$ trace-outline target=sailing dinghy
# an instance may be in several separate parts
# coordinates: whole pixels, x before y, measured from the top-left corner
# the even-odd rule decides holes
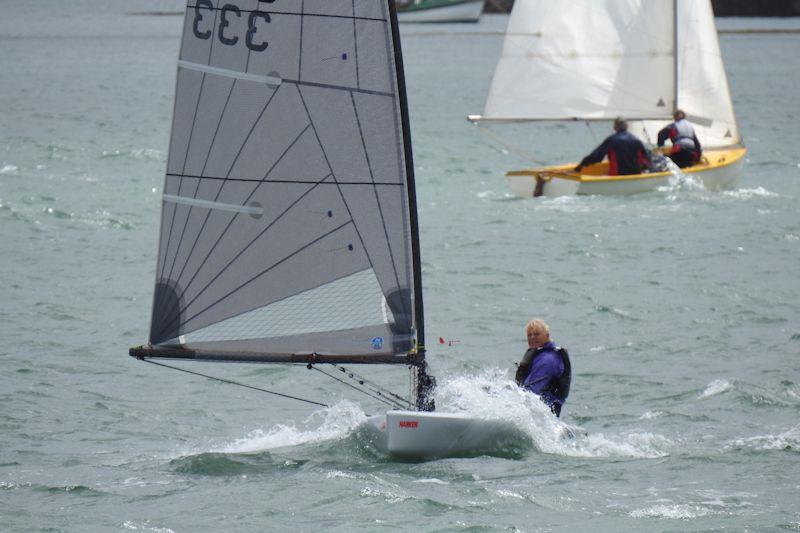
[[[658,131],[669,123],[676,108],[684,110],[701,143],[704,157],[699,164],[680,170],[712,190],[733,188],[741,174],[745,153],[736,120],[718,42],[710,0],[574,0],[566,3],[547,0],[516,0],[510,16],[501,59],[497,66],[482,116],[469,116],[476,123],[543,121],[611,121],[620,116],[629,120],[630,131],[646,142],[655,143]],[[674,174],[668,171],[610,177],[607,162],[587,166],[579,173],[573,172],[574,163],[507,172],[507,179],[514,194],[524,197],[581,194],[629,194],[653,190],[669,183]]]
[[[502,431],[517,432],[510,424],[457,413],[431,413],[431,379],[426,372],[421,271],[412,153],[397,19],[393,0],[322,0],[316,1],[196,0],[186,7],[164,191],[149,344],[131,349],[129,355],[143,360],[168,359],[220,362],[293,363],[303,367],[349,364],[395,365],[411,368],[413,391],[411,400],[389,402],[398,408],[370,419],[368,425],[379,433],[376,442],[388,453],[411,458],[469,454],[471,450],[490,451]]]

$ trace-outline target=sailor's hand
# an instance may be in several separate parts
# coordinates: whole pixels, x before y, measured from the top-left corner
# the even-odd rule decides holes
[[[573,170],[576,172],[580,172],[582,170],[583,166],[580,164],[579,164],[575,166]]]

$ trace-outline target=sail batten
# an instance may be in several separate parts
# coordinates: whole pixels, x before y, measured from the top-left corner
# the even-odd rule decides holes
[[[416,228],[413,173],[397,28],[391,0],[274,1],[267,4],[253,0],[198,0],[187,5],[178,69],[175,104],[162,207],[162,219],[150,338],[152,357],[160,348],[207,354],[206,360],[282,361],[295,354],[323,354],[343,360],[407,362],[421,334],[421,285]]]

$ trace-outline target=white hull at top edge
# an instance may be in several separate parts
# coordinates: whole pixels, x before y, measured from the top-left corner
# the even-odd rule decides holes
[[[458,2],[448,5],[438,6],[425,9],[416,9],[405,11],[397,11],[397,17],[399,22],[477,22],[482,12],[484,4],[484,0],[473,0],[469,1]]]

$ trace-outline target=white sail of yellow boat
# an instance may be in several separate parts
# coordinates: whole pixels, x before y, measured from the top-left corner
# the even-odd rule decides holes
[[[721,54],[710,0],[649,1],[645,0],[573,0],[564,3],[547,0],[517,0],[510,16],[501,57],[493,77],[483,114],[468,118],[477,123],[543,121],[612,121],[619,116],[629,120],[630,131],[646,142],[654,143],[659,130],[671,122],[675,109],[683,109],[704,149],[700,163],[681,170],[711,190],[734,188],[741,173],[746,150],[739,134]],[[608,175],[608,162],[587,166],[577,174],[574,163],[507,172],[508,183],[515,194],[522,197],[576,194],[628,194],[649,191],[668,184],[673,175],[670,171],[628,175]]]

